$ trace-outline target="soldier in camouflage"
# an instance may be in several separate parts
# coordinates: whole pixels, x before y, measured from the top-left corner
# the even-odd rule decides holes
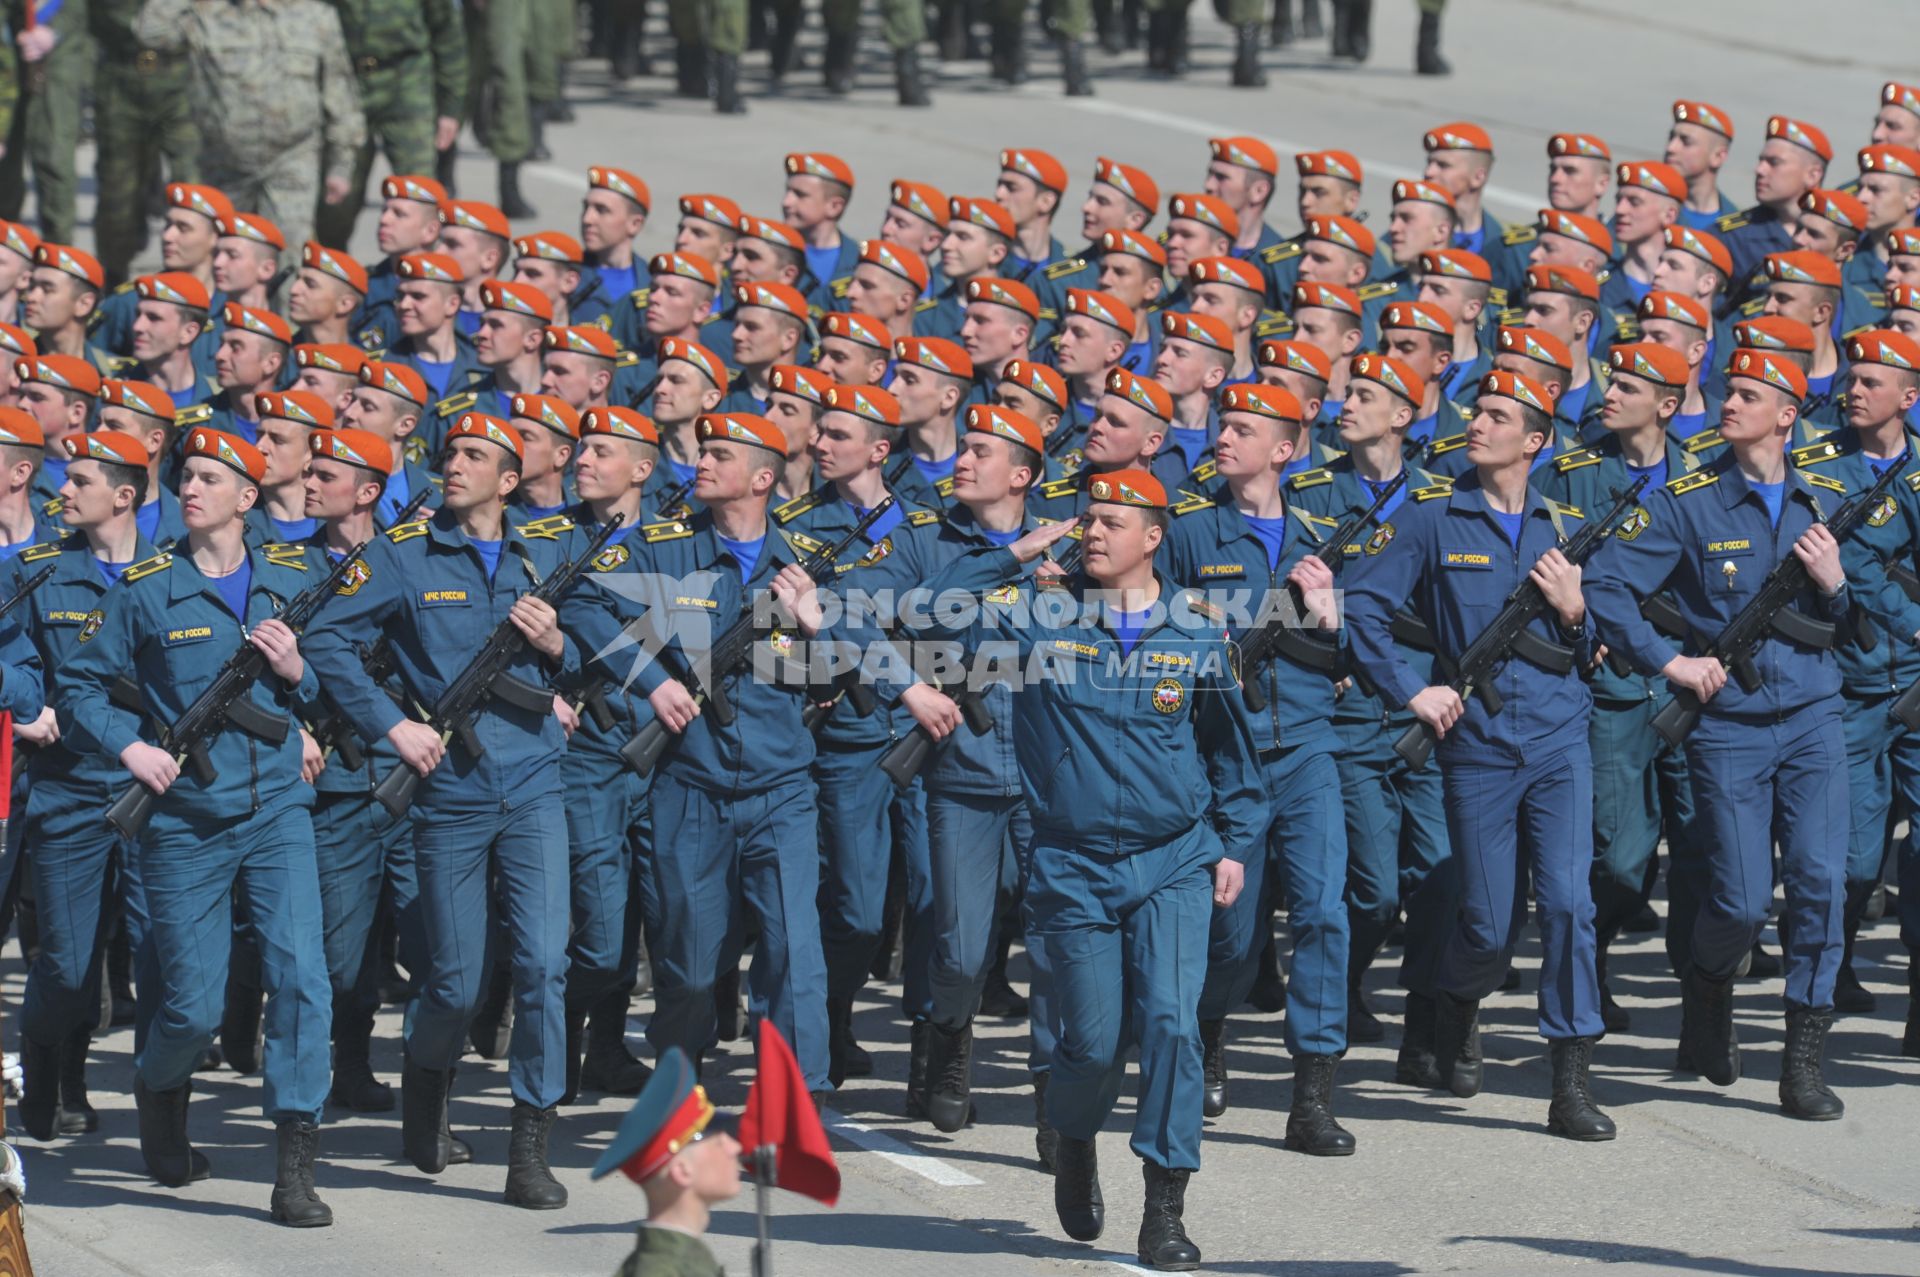
[[[163,159],[167,181],[198,183],[199,130],[190,94],[191,82],[186,59],[179,51],[164,53],[144,45],[134,34],[134,24],[145,0],[90,0],[89,19],[98,52],[94,75],[97,203],[95,213],[95,244],[111,290],[126,281],[132,260],[147,242],[146,208],[148,196],[160,184]]]
[[[92,56],[88,37],[85,0],[14,0],[5,7],[17,69],[13,92],[18,96],[0,152],[0,217],[16,221],[24,201],[27,167],[31,165],[42,238],[68,244],[74,237],[77,184],[75,161],[79,138],[82,96]]]

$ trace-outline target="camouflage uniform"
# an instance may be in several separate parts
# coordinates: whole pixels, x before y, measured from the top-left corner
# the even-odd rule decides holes
[[[132,30],[144,0],[90,0],[89,17],[98,52],[95,74],[96,187],[95,240],[97,253],[110,285],[122,282],[147,238],[145,209],[148,194],[159,183],[163,156],[167,181],[199,182],[199,130],[193,111],[190,76],[186,57],[178,51],[165,54],[143,46]]]
[[[0,160],[0,217],[17,221],[26,194],[25,167],[31,162],[41,234],[47,240],[71,244],[75,227],[77,183],[76,162],[83,97],[91,68],[92,50],[87,28],[86,0],[66,0],[50,24],[59,39],[47,57],[36,64],[17,59],[20,96],[5,137],[6,153]],[[22,30],[25,9],[18,2],[9,5],[9,49],[13,49],[11,33]]]
[[[529,81],[533,51],[529,48],[532,22],[540,8],[536,0],[488,0],[482,5],[462,5],[469,41],[469,114],[477,135],[493,156],[503,164],[516,164],[526,159],[531,146],[531,121],[529,111]]]
[[[455,0],[332,0],[345,34],[369,137],[355,152],[347,199],[320,209],[316,238],[331,247],[346,250],[362,205],[377,143],[395,174],[433,174],[436,159],[435,130],[438,117],[462,117],[467,93],[467,50],[464,30]]]
[[[323,0],[150,0],[135,25],[136,36],[154,50],[187,52],[193,76],[193,97],[202,125],[202,177],[228,194],[237,210],[260,213],[281,227],[294,262],[311,233],[323,175],[346,178],[366,134],[338,14]]]
[[[642,1226],[639,1230],[635,1249],[625,1260],[615,1277],[724,1277],[724,1272],[701,1239],[668,1228]]]

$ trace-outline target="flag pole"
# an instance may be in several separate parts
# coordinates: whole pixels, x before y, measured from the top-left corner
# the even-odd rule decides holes
[[[757,1221],[757,1243],[753,1251],[752,1264],[753,1277],[773,1277],[770,1234],[771,1191],[778,1146],[771,1144],[761,1144],[753,1152],[753,1174],[755,1185],[755,1205]]]

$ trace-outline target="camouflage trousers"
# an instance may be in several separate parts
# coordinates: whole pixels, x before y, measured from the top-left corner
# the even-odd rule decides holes
[[[573,57],[575,41],[575,6],[573,0],[530,0],[531,10],[527,51],[528,97],[531,103],[547,103],[560,100],[565,64]]]
[[[529,114],[529,82],[532,59],[529,47],[530,27],[539,9],[535,0],[488,0],[482,8],[463,4],[462,11],[468,35],[470,100],[468,115],[477,136],[499,162],[516,163],[525,159],[531,147],[531,124]]]
[[[669,0],[669,27],[678,42],[703,46],[722,54],[739,55],[746,48],[749,0]],[[915,46],[926,39],[924,6],[920,0],[880,0],[883,35],[888,47],[896,50]],[[858,30],[862,0],[824,0],[822,14],[825,28],[834,34]],[[773,0],[775,12],[791,12],[800,9],[802,0]]]
[[[202,180],[226,192],[236,211],[256,213],[274,222],[283,233],[288,248],[282,257],[282,266],[298,266],[303,245],[313,234],[315,211],[318,206],[323,180],[323,142],[318,132],[291,147],[266,157],[238,157],[225,152],[209,140],[202,152]]]
[[[1267,18],[1265,0],[1226,0],[1223,16],[1229,25],[1239,26],[1263,22]],[[1190,7],[1191,0],[1143,0],[1144,11],[1151,13],[1172,10],[1184,10]]]
[[[183,55],[167,61],[153,51],[142,51],[129,58],[102,57],[96,66],[95,85],[96,186],[95,243],[100,260],[110,284],[126,278],[132,261],[147,241],[146,198],[163,174],[168,181],[199,181],[199,134],[190,96],[190,71]]]
[[[433,174],[436,159],[435,140],[436,113],[431,56],[421,52],[357,77],[361,105],[366,117],[368,138],[353,158],[347,198],[338,204],[322,204],[317,211],[315,237],[327,246],[346,250],[363,205],[376,149],[383,153],[393,174]]]
[[[6,154],[0,158],[0,217],[17,221],[25,199],[27,166],[31,166],[42,238],[59,243],[72,243],[75,229],[77,185],[76,162],[83,95],[91,69],[92,41],[83,36],[64,40],[39,64],[19,63],[22,91],[6,140]]]

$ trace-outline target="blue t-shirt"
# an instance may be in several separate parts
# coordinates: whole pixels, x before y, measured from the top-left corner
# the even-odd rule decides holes
[[[1888,469],[1898,466],[1904,466],[1908,459],[1909,453],[1906,449],[1900,455],[1890,458],[1879,458],[1868,454],[1862,453],[1863,458],[1871,468],[1876,479]]]
[[[545,519],[564,512],[567,508],[567,503],[563,502],[552,505],[541,505],[525,504],[521,508],[534,519]]]
[[[1636,304],[1645,300],[1652,290],[1652,282],[1641,282],[1623,271],[1621,276]]]
[[[22,542],[6,545],[0,545],[0,563],[17,556],[25,550],[35,544],[37,537],[37,526],[34,533]]]
[[[687,483],[694,479],[697,469],[697,465],[684,463],[669,457],[668,463],[676,483]]]
[[[913,459],[915,467],[928,482],[935,484],[952,476],[958,452],[948,457],[931,461],[924,460],[916,455]]]
[[[1807,399],[1825,396],[1830,393],[1837,374],[1830,374],[1823,377],[1815,377],[1811,376],[1807,377],[1808,390]]]
[[[841,251],[840,245],[836,244],[829,247],[807,247],[804,251],[808,267],[814,278],[823,285],[830,283],[838,264]]]
[[[1748,485],[1762,500],[1768,512],[1772,525],[1777,528],[1782,513],[1784,494],[1784,481],[1771,483],[1762,483],[1749,480]]]
[[[1513,545],[1518,548],[1525,516],[1524,512],[1508,513],[1496,510],[1490,510],[1504,531]]]
[[[503,543],[501,539],[485,540],[469,537],[469,543],[476,551],[481,559],[489,581],[496,575],[500,561]]]
[[[1150,364],[1153,352],[1150,342],[1134,342],[1129,344],[1120,361],[1120,366],[1135,373],[1142,373]]]
[[[1267,549],[1270,569],[1278,568],[1285,536],[1286,516],[1270,518],[1243,516],[1250,529]]]
[[[1587,384],[1577,388],[1570,385],[1562,391],[1556,407],[1556,414],[1571,422],[1578,423],[1581,419],[1591,392],[1595,383],[1590,380]]]
[[[1453,236],[1453,246],[1484,257],[1484,248],[1486,237],[1486,226],[1484,221],[1478,230],[1471,232],[1456,230]]]
[[[452,361],[438,361],[415,355],[411,361],[421,376],[427,383],[435,399],[442,399],[446,397],[448,384],[452,367]]]
[[[1384,521],[1390,518],[1392,514],[1405,499],[1412,476],[1408,476],[1409,483],[1400,484],[1388,498],[1376,517],[1377,521]],[[1378,498],[1382,490],[1391,480],[1376,482],[1362,476],[1356,475],[1367,492],[1369,503]]]
[[[716,536],[721,544],[738,562],[743,583],[751,579],[765,544],[766,538],[764,534],[760,537],[749,541],[737,541],[721,536]]]
[[[514,396],[511,392],[496,388],[494,392],[498,400],[499,407],[497,415],[503,420],[509,420],[513,416],[512,403]]]
[[[1004,547],[1009,545],[1020,538],[1023,534],[1019,528],[1002,532],[982,528],[982,533],[987,539],[997,546]]]
[[[104,583],[109,586],[116,583],[132,561],[116,562],[95,559],[94,563]]]
[[[1208,431],[1205,427],[1197,428],[1174,426],[1168,432],[1171,445],[1181,453],[1185,469],[1190,472],[1199,462],[1208,447]]]
[[[292,543],[303,541],[312,536],[319,526],[317,520],[308,517],[295,520],[283,520],[269,515],[279,540],[285,543]]]
[[[243,556],[238,568],[227,576],[211,578],[212,583],[229,610],[244,623],[246,616],[246,601],[251,579],[251,559]]]
[[[1678,413],[1671,419],[1670,433],[1675,437],[1683,440],[1705,429],[1707,416],[1704,410],[1697,413]]]
[[[176,410],[192,406],[197,400],[199,387],[195,386],[190,386],[182,391],[170,391],[169,396],[173,402]]]
[[[868,530],[865,535],[868,544],[876,544],[904,522],[905,516],[899,502],[895,500]],[[869,510],[846,501],[848,508],[856,520],[864,518]]]
[[[65,458],[45,458],[42,462],[43,473],[47,475],[51,487],[57,492],[64,484],[70,462]]]
[[[481,312],[462,310],[457,313],[456,322],[459,331],[470,338],[479,331],[481,324]]]
[[[155,500],[143,504],[136,512],[136,524],[141,536],[150,542],[154,540],[157,532],[161,509],[161,501]]]
[[[410,486],[406,474],[404,465],[394,471],[389,477],[377,507],[383,519],[390,522],[403,510],[411,498]]]
[[[1107,622],[1119,641],[1123,656],[1129,655],[1143,634],[1150,611],[1129,612],[1110,607],[1107,611]]]
[[[603,287],[611,298],[626,297],[636,290],[638,277],[636,268],[631,263],[625,267],[616,267],[598,264],[595,268]]]
[[[1643,476],[1647,478],[1646,491],[1650,492],[1661,487],[1666,483],[1669,471],[1668,461],[1664,458],[1651,467],[1640,467],[1629,464],[1627,468],[1630,480],[1636,480]]]

